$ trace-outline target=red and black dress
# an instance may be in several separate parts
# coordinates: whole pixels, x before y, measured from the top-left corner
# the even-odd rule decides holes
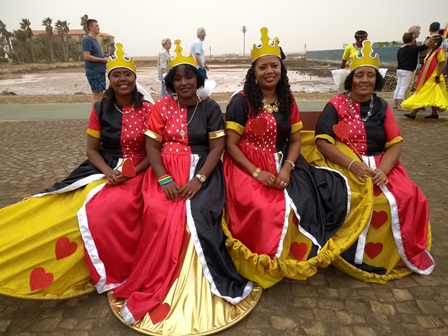
[[[351,215],[344,225],[347,232],[356,232],[358,239],[352,247],[334,261],[334,265],[351,275],[365,281],[383,283],[389,280],[402,277],[414,272],[424,275],[431,273],[434,267],[434,261],[429,251],[431,244],[428,203],[424,195],[417,185],[410,180],[403,166],[398,162],[387,176],[389,183],[385,186],[374,186],[369,178],[366,184],[361,182],[347,168],[327,161],[328,166],[341,172],[347,177],[351,188]],[[390,146],[403,140],[391,109],[386,101],[374,95],[372,115],[368,116],[370,101],[362,103],[354,102],[354,111],[351,112],[346,94],[340,94],[329,102],[324,109],[317,125],[315,134],[317,139],[325,139],[334,145],[344,154],[359,161],[348,141],[339,139],[333,130],[333,126],[342,122],[348,127],[351,143],[361,156],[364,162],[374,170],[379,166],[384,153]]]
[[[105,291],[110,286],[123,281],[131,263],[135,247],[135,239],[139,237],[142,206],[141,185],[144,174],[140,174],[117,186],[108,185],[103,173],[97,169],[87,160],[76,169],[63,181],[19,203],[0,209],[0,294],[24,298],[51,299],[58,299],[76,296],[91,292],[94,288],[86,261],[86,256],[98,291]],[[90,115],[87,134],[101,139],[100,153],[111,168],[121,169],[122,159],[131,159],[135,165],[146,157],[143,134],[150,111],[150,103],[144,102],[142,107],[124,115],[114,108],[103,113],[98,102]],[[122,107],[125,113],[130,111],[131,107]],[[83,242],[88,254],[84,255]]]
[[[252,284],[237,273],[225,247],[225,237],[222,231],[222,213],[225,202],[225,191],[222,165],[220,161],[216,168],[203,184],[200,190],[192,200],[168,200],[151,168],[147,171],[143,184],[144,210],[141,237],[130,275],[124,284],[114,289],[115,309],[125,323],[143,332],[153,334],[179,334],[184,335],[217,332],[237,322],[254,306],[260,294],[252,291]],[[161,143],[161,156],[164,167],[178,185],[182,186],[195,176],[204,163],[209,152],[209,140],[225,136],[222,114],[218,104],[209,98],[199,103],[195,112],[195,107],[180,106],[171,96],[166,96],[155,104],[148,125],[146,135]]]
[[[237,165],[226,155],[224,159],[227,199],[227,211],[225,231],[228,236],[227,246],[239,273],[266,288],[273,285],[285,277],[303,280],[315,274],[319,266],[324,267],[328,266],[340,247],[334,250],[330,249],[332,238],[342,225],[348,212],[347,185],[343,176],[337,172],[310,167],[301,154],[295,163],[295,168],[291,173],[290,184],[284,191],[266,187]],[[226,129],[234,131],[241,136],[238,146],[248,160],[258,167],[275,175],[280,171],[288,152],[288,139],[291,133],[300,132],[302,125],[298,108],[294,101],[288,118],[279,112],[273,113],[263,110],[257,115],[251,112],[243,92],[235,95],[227,106],[226,117]]]

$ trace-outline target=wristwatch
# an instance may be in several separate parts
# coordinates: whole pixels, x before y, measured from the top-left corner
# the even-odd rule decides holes
[[[203,183],[206,181],[206,177],[205,175],[197,174],[196,175],[196,176],[202,184]]]
[[[256,178],[258,177],[261,171],[261,170],[260,168],[256,168],[254,172],[252,174],[253,177]]]

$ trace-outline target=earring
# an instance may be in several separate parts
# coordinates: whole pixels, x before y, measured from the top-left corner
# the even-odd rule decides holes
[[[179,100],[178,99],[177,93],[173,92],[175,93],[172,93],[172,96],[175,101]]]
[[[258,85],[258,81],[259,80],[255,79],[255,85]]]

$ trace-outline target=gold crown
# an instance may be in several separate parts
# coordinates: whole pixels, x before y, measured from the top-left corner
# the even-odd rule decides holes
[[[380,65],[379,56],[376,52],[375,54],[373,50],[371,47],[371,42],[367,40],[365,40],[364,39],[362,48],[358,54],[353,59],[351,64],[350,65],[350,71],[352,71],[361,66],[370,66],[375,68],[378,70]]]
[[[187,57],[183,55],[183,49],[181,46],[181,40],[178,39],[173,42],[176,46],[174,51],[176,55],[172,58],[170,59],[169,63],[169,67],[171,68],[178,65],[183,64],[189,64],[197,68],[197,64],[195,59],[191,53]]]
[[[107,73],[108,73],[114,69],[119,68],[125,68],[131,70],[136,76],[136,67],[134,62],[132,58],[127,56],[125,52],[124,53],[123,45],[120,43],[116,43],[115,46],[115,50],[114,55],[109,56],[107,64]]]
[[[278,37],[274,38],[273,42],[268,42],[271,40],[268,36],[268,28],[264,27],[260,29],[261,35],[260,39],[262,43],[259,45],[254,44],[251,53],[251,58],[252,62],[253,62],[260,57],[268,55],[274,55],[281,58],[281,53],[278,44],[279,40]]]

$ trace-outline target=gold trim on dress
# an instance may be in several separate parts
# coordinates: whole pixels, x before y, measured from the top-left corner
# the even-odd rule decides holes
[[[241,125],[235,122],[230,121],[226,121],[225,126],[226,130],[229,129],[234,131],[240,135],[242,135],[244,132],[244,127]]]
[[[396,137],[389,142],[388,141],[385,145],[385,149],[386,149],[393,145],[403,141],[403,137],[399,136]]]
[[[298,132],[299,131],[303,128],[303,124],[302,121],[299,121],[299,122],[292,125],[291,126],[291,134],[294,133]]]
[[[332,144],[333,145],[335,145],[335,139],[332,137],[326,134],[320,134],[316,136],[315,137],[315,142],[318,139],[322,139],[326,140]]]
[[[149,137],[159,142],[162,142],[162,137],[159,135],[150,130],[147,130],[144,134]]]
[[[100,138],[100,131],[95,130],[88,128],[86,132],[89,135],[95,138],[101,139]]]
[[[208,133],[209,135],[209,139],[216,139],[222,137],[226,135],[224,129],[220,130],[214,132],[210,132]]]

